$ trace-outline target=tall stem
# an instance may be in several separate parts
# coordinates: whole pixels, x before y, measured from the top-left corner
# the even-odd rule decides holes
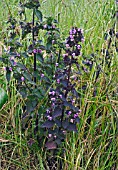
[[[34,15],[35,10],[33,8],[33,20],[32,22],[33,26],[32,33],[33,45],[35,40],[34,31],[34,25],[35,13]],[[36,53],[34,53],[34,81],[36,84],[35,70],[36,72]]]
[[[68,71],[68,78],[67,87],[68,87],[69,82],[70,80],[70,76],[72,63],[72,57],[71,55],[71,59]],[[61,124],[63,121],[65,108],[64,105],[62,111]],[[67,98],[68,92],[68,88],[67,88],[65,94],[65,98]]]

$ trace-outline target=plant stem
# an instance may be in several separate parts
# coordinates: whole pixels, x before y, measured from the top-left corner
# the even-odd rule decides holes
[[[71,69],[72,63],[72,57],[71,55],[71,59],[68,71],[68,77],[67,88],[65,93],[65,97],[66,99],[69,91],[68,90],[68,86],[70,78]],[[64,114],[65,109],[64,105],[62,111],[61,123],[62,125]]]
[[[35,10],[33,8],[33,17],[32,26],[33,24],[32,34],[33,44],[34,44],[35,39],[34,36],[35,38],[34,33],[34,23],[35,13],[34,15]],[[34,55],[34,81],[36,84],[35,70],[36,72],[36,52]]]

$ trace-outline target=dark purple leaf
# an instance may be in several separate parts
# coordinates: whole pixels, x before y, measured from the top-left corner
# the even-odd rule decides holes
[[[61,127],[61,121],[57,119],[58,120],[55,120],[56,125],[59,127]]]
[[[75,124],[71,123],[69,123],[68,130],[71,131],[77,132],[77,129]]]
[[[68,82],[67,80],[62,80],[61,82],[65,88],[66,86],[67,88]]]
[[[54,126],[54,121],[50,121],[48,120],[44,123],[43,123],[41,127],[44,128],[50,128]]]
[[[75,122],[78,123],[80,123],[80,120],[78,116],[76,119],[75,117]]]
[[[48,141],[47,143],[46,141],[45,147],[46,145],[47,149],[56,149],[57,148],[57,144],[53,141]]]
[[[68,127],[69,123],[67,119],[63,121],[62,124],[63,128],[66,129]]]
[[[55,141],[58,145],[61,144],[61,139],[57,138]]]
[[[55,118],[62,115],[62,109],[60,107],[56,107],[52,116],[54,118]]]

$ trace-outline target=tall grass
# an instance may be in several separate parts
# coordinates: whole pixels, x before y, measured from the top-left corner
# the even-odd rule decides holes
[[[87,82],[87,87],[85,94],[81,94],[82,98],[81,109],[82,111],[80,115],[81,120],[78,126],[78,134],[73,133],[67,134],[66,140],[58,150],[55,157],[53,156],[55,151],[47,151],[42,143],[42,148],[38,148],[38,143],[36,142],[31,146],[29,146],[27,140],[28,128],[22,132],[21,125],[21,116],[23,103],[23,99],[17,93],[15,86],[16,82],[13,80],[10,81],[11,95],[10,93],[8,103],[6,103],[0,111],[0,155],[1,153],[0,166],[1,170],[41,170],[49,169],[76,170],[114,170],[118,169],[118,138],[117,134],[118,98],[118,77],[117,79],[118,71],[118,59],[117,54],[113,45],[116,39],[113,39],[112,45],[110,50],[112,55],[110,68],[107,67],[105,61],[105,56],[101,53],[101,49],[107,46],[107,41],[104,41],[104,33],[113,27],[115,20],[113,17],[116,9],[114,0],[78,0],[41,0],[41,9],[45,16],[52,16],[58,20],[62,38],[63,40],[67,36],[69,31],[72,26],[80,27],[84,29],[85,42],[83,46],[82,54],[89,57],[91,53],[96,53],[95,57],[96,63],[100,63],[100,57],[104,61],[101,69],[102,71],[96,83],[95,82],[95,77],[96,65],[94,65],[92,70],[88,77],[83,76],[81,82]],[[13,0],[1,0],[0,5],[1,10],[0,17],[0,31],[4,30],[4,35],[6,30],[6,23],[10,10],[13,15],[17,16],[17,1]],[[4,72],[2,69],[3,65],[0,64],[0,87],[7,88]],[[93,95],[95,85],[97,89],[95,98]]]

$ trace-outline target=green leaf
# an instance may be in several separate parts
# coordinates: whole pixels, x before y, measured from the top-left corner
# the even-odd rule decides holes
[[[5,104],[8,99],[7,93],[3,90],[5,89],[0,88],[0,110],[4,104]]]
[[[42,12],[36,9],[35,12],[35,13],[37,17],[40,21],[41,22],[42,22],[42,18],[43,18]]]
[[[36,58],[41,62],[44,62],[44,58],[43,58],[42,54],[38,53],[40,54],[36,54]]]

